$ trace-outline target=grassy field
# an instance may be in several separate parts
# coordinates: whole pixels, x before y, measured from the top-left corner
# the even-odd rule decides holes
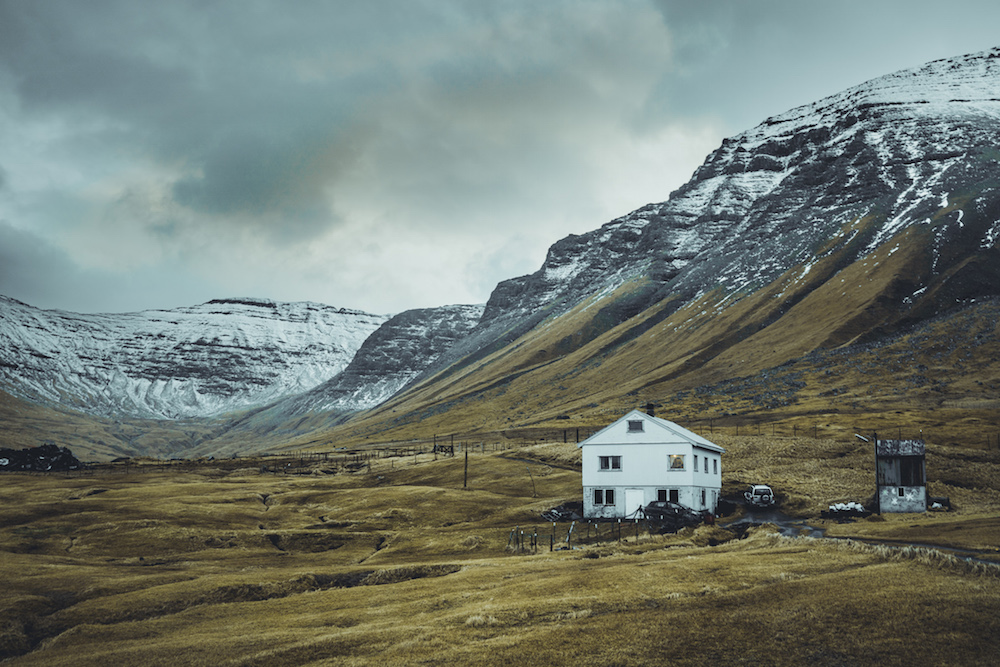
[[[879,540],[786,538],[765,524],[738,540],[721,526],[686,529],[677,535],[651,535],[627,525],[620,540],[605,527],[601,541],[577,525],[570,549],[549,550],[550,525],[538,513],[580,496],[577,449],[570,443],[471,453],[466,489],[463,456],[435,459],[429,454],[376,459],[352,472],[321,460],[303,474],[260,473],[259,462],[228,461],[174,469],[74,477],[4,474],[0,546],[4,589],[0,597],[0,654],[13,665],[143,665],[598,664],[621,665],[670,664],[996,664],[1000,651],[1000,546],[1000,483],[996,455],[932,449],[928,463],[933,493],[951,496],[955,512],[876,517],[847,524],[811,521],[834,537]],[[726,437],[726,489],[757,479],[774,483],[788,511],[810,517],[830,503],[870,495],[868,450],[837,441]],[[518,553],[507,547],[514,526],[540,534],[538,553]],[[970,561],[939,550],[904,546],[908,541],[976,551],[979,559]],[[556,545],[564,547],[568,524],[556,525]]]

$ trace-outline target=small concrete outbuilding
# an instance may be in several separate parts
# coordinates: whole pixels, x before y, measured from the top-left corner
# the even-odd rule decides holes
[[[882,440],[875,438],[875,448],[877,484],[876,497],[879,512],[925,512],[927,505],[925,459],[925,444],[923,440]]]
[[[679,503],[696,510],[715,511],[721,490],[723,448],[674,423],[637,410],[634,410],[578,444],[582,451],[583,509],[585,518],[633,517],[640,508],[656,501],[667,501]]]

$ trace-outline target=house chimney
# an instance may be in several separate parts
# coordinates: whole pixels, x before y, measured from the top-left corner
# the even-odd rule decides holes
[[[651,402],[650,402],[646,404],[646,412],[649,416],[654,417],[655,417],[655,405]]]

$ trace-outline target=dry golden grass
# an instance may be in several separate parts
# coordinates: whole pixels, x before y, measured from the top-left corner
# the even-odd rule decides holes
[[[464,459],[423,456],[372,460],[371,472],[303,475],[260,474],[252,465],[85,477],[4,474],[0,497],[6,510],[0,522],[0,571],[6,584],[0,598],[0,651],[16,665],[141,665],[597,664],[992,664],[999,651],[1000,566],[969,563],[943,552],[862,544],[856,541],[785,538],[762,526],[739,541],[717,526],[662,536],[625,532],[626,540],[587,543],[581,528],[574,549],[549,552],[547,538],[536,555],[517,554],[505,547],[514,525],[546,535],[552,528],[537,513],[580,496],[575,445],[549,442],[514,450],[471,454],[468,489],[463,489]],[[800,514],[868,488],[867,455],[852,443],[728,437],[726,487],[764,477],[776,485]],[[827,526],[831,534],[922,542],[977,549],[998,548],[996,461],[955,461],[954,475],[986,468],[980,489],[969,489],[955,513],[910,515]]]

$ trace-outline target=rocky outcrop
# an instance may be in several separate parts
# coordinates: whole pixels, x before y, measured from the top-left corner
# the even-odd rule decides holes
[[[438,308],[408,310],[395,316],[386,322],[365,341],[349,365],[339,374],[311,390],[281,403],[274,407],[289,417],[311,412],[334,411],[340,412],[367,409],[380,404],[435,367],[442,355],[467,336],[470,330],[478,323],[483,312],[483,305],[452,305]]]

